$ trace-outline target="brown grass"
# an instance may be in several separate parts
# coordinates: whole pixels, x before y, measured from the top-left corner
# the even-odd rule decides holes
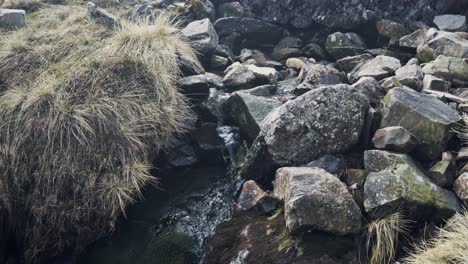
[[[120,31],[113,31],[98,25],[88,18],[84,9],[73,7],[57,7],[41,9],[26,28],[0,39],[0,101],[0,209],[6,209],[7,214],[1,216],[22,248],[26,262],[34,262],[41,256],[56,256],[67,250],[77,254],[87,245],[112,230],[117,219],[124,211],[126,207],[140,197],[142,187],[157,180],[150,175],[151,159],[179,133],[186,131],[192,118],[186,99],[177,91],[175,82],[179,72],[178,57],[183,56],[197,64],[196,57],[189,45],[181,40],[173,19],[164,15],[152,22],[126,23]]]

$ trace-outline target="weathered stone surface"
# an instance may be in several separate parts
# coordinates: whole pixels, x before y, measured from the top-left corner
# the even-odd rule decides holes
[[[209,89],[214,87],[218,88],[222,85],[222,81],[221,77],[211,73],[205,73],[207,74],[194,75],[186,77],[180,78],[178,81],[178,86],[184,94],[191,98],[200,100],[208,98],[209,94]]]
[[[303,55],[309,57],[309,58],[313,58],[317,60],[323,60],[327,58],[328,57],[323,47],[316,43],[310,43],[303,47],[302,51]]]
[[[244,182],[239,198],[238,197],[237,207],[241,210],[246,211],[251,209],[256,206],[259,201],[269,195],[259,187],[255,181],[251,180]]]
[[[442,79],[429,74],[425,74],[423,81],[423,86],[422,90],[430,90],[446,92],[449,91],[450,87],[450,83]]]
[[[466,204],[468,205],[468,173],[463,173],[454,183],[453,188],[458,197]]]
[[[316,168],[294,167],[284,167],[277,171],[275,180],[274,195],[283,200],[285,204],[285,215],[286,225],[290,233],[295,233],[309,229],[327,232],[340,235],[352,234],[359,232],[361,225],[361,213],[359,208],[352,196],[348,191],[346,185],[335,176],[322,169]]]
[[[272,22],[282,24],[290,24],[298,28],[306,28],[318,23],[330,28],[343,28],[347,29],[356,28],[365,23],[373,20],[377,17],[398,20],[411,21],[423,20],[430,23],[435,15],[443,14],[451,10],[456,10],[462,13],[467,10],[466,6],[467,2],[463,0],[450,0],[446,1],[432,0],[422,0],[408,1],[404,0],[382,1],[344,0],[322,0],[318,1],[302,0],[279,0],[275,1],[263,0],[240,0],[244,7],[249,8],[256,17]]]
[[[194,47],[196,49],[203,55],[210,54],[215,51],[217,47],[219,42],[219,38],[217,32],[208,18],[205,19],[194,21],[190,23],[181,31],[183,35],[187,38]]]
[[[338,60],[348,56],[353,56],[361,54],[367,48],[365,43],[360,36],[355,33],[345,33],[337,32],[328,36],[325,46],[327,52],[334,58]]]
[[[455,179],[456,175],[456,159],[455,155],[450,152],[444,152],[442,155],[442,159],[438,162],[430,169],[429,174],[430,178],[438,185],[442,187],[448,187],[452,185]]]
[[[429,62],[441,55],[458,58],[468,58],[468,40],[455,33],[442,31],[438,31],[434,29],[429,29],[426,34],[426,39],[424,44],[418,47],[418,58],[424,62]]]
[[[347,73],[350,72],[358,65],[362,62],[366,62],[371,60],[375,57],[367,53],[366,53],[359,55],[355,56],[351,56],[345,57],[336,61],[336,65],[337,69],[343,71]]]
[[[304,167],[313,167],[320,168],[330,173],[339,177],[343,175],[345,169],[345,165],[343,160],[339,158],[329,155],[325,155],[319,159],[311,162],[305,165]]]
[[[365,209],[372,217],[380,217],[394,213],[403,209],[408,217],[418,220],[427,220],[429,219],[440,220],[450,216],[461,209],[459,202],[454,193],[446,190],[436,185],[428,178],[423,170],[408,155],[376,150],[370,150],[365,152],[364,159],[366,169],[370,172],[366,180],[364,188],[364,195],[365,199],[364,204]]]
[[[242,65],[238,65],[240,66],[234,67],[228,71],[223,79],[224,88],[229,92],[243,89],[247,89],[252,88],[258,85],[258,81],[256,76],[253,71],[246,66]]]
[[[12,9],[1,9],[1,4],[0,6],[0,27],[6,27],[17,28],[26,26],[27,22],[26,17],[26,13],[24,10]]]
[[[363,77],[372,77],[378,80],[381,80],[388,77],[393,75],[401,66],[401,64],[399,60],[395,58],[386,56],[377,56],[377,57],[365,63],[360,66],[356,66],[356,67],[350,74],[350,81],[354,82],[358,80]]]
[[[397,87],[389,91],[384,99],[383,116],[381,127],[398,126],[403,127],[412,133],[418,140],[418,144],[416,150],[420,158],[432,160],[436,159],[444,150],[447,142],[451,136],[451,131],[453,127],[461,118],[459,114],[449,106],[438,99],[428,95],[421,94],[409,88]]]
[[[466,16],[462,15],[454,15],[449,14],[445,15],[435,16],[433,21],[436,26],[441,30],[448,31],[456,32],[457,31],[464,31],[467,29],[466,20]]]
[[[324,155],[341,153],[357,143],[364,124],[365,117],[369,104],[367,98],[354,88],[347,85],[337,85],[315,89],[277,108],[267,116],[261,128],[261,133],[264,137],[269,152],[272,156],[275,163],[280,166],[303,165]]]
[[[225,3],[218,6],[217,13],[218,17],[242,17],[244,14],[244,9],[240,3],[238,2],[233,2],[229,3]]]
[[[412,48],[416,49],[419,45],[424,44],[426,37],[426,30],[422,29],[420,29],[408,35],[401,37],[399,41],[399,45],[402,47],[408,48]]]
[[[223,106],[225,113],[225,121],[229,123],[231,122],[240,128],[242,134],[248,139],[252,141],[256,138],[260,130],[260,127],[265,117],[275,108],[281,106],[280,102],[276,100],[263,97],[257,96],[242,92],[236,92],[230,96]]]
[[[376,148],[379,149],[391,150],[405,153],[410,152],[415,148],[417,143],[417,139],[413,135],[413,134],[404,128],[397,126],[387,127],[378,130],[375,134],[372,140]]]
[[[291,57],[298,56],[301,54],[301,48],[303,47],[303,43],[301,39],[294,37],[289,36],[282,39],[275,45],[274,50],[273,48],[272,58],[276,60],[283,60]]]
[[[334,85],[342,83],[342,78],[344,78],[339,71],[332,67],[319,64],[307,64],[307,67],[305,68],[303,73],[306,74],[304,81],[293,90],[293,93],[297,95],[301,95],[311,90],[326,86]]]
[[[397,46],[399,43],[400,38],[410,33],[408,29],[404,26],[401,24],[391,20],[383,19],[384,20],[379,20],[376,25],[377,27],[377,32],[387,40],[388,40],[388,46]]]
[[[439,55],[436,60],[430,63],[423,67],[423,73],[430,74],[439,77],[451,82],[454,85],[458,87],[465,87],[468,83],[468,63],[462,59],[443,56]]]
[[[396,77],[401,84],[411,88],[417,91],[421,91],[422,87],[422,80],[424,75],[420,66],[418,65],[413,65],[415,64],[411,65],[404,66],[398,69],[395,74]]]
[[[374,104],[378,103],[384,98],[385,94],[377,80],[371,77],[364,77],[359,80],[359,81],[351,86],[355,88],[359,91],[368,97],[370,102]]]

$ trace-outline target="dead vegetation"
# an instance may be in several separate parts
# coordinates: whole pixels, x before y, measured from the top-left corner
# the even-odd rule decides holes
[[[13,33],[8,32],[0,40],[0,209],[5,212],[0,218],[9,228],[9,234],[15,236],[27,263],[35,262],[41,255],[54,256],[66,250],[75,254],[96,239],[112,230],[117,219],[128,205],[140,197],[142,187],[157,180],[150,175],[151,158],[168,144],[174,136],[188,128],[192,117],[187,101],[176,89],[175,82],[179,71],[178,58],[182,56],[196,64],[196,56],[188,44],[182,41],[171,17],[162,15],[152,22],[126,23],[120,31],[110,30],[95,23],[87,17],[86,10],[76,7],[53,6],[42,9],[35,14],[28,27]]]

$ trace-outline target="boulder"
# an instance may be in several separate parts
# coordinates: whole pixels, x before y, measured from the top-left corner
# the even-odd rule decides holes
[[[468,173],[464,173],[454,182],[453,187],[453,188],[458,197],[467,205],[468,205]]]
[[[379,20],[376,25],[378,34],[383,37],[388,42],[384,44],[386,44],[391,47],[398,46],[400,38],[401,38],[410,33],[408,29],[404,26],[401,24],[391,20],[383,19],[384,20]]]
[[[222,85],[222,81],[221,77],[211,73],[205,73],[207,74],[194,75],[186,77],[180,78],[178,81],[178,86],[180,90],[181,88],[182,93],[192,99],[201,100],[208,98],[210,92],[210,88],[220,88]]]
[[[420,66],[418,65],[412,64],[414,65],[407,65],[400,68],[396,71],[395,75],[399,82],[403,85],[411,88],[417,91],[421,91],[422,87],[422,80],[424,76],[424,75]]]
[[[426,37],[426,30],[422,29],[418,29],[418,30],[408,35],[401,37],[399,41],[399,45],[402,47],[415,49],[420,45],[424,44]]]
[[[397,87],[390,90],[384,98],[383,115],[381,126],[382,128],[392,126],[400,126],[411,132],[418,140],[417,146],[415,150],[422,159],[435,160],[445,150],[445,146],[452,135],[452,128],[461,118],[459,114],[449,106],[433,96],[421,94],[411,89],[402,87]]]
[[[229,59],[228,58],[217,55],[212,55],[210,61],[210,65],[211,69],[216,70],[225,70],[229,63]]]
[[[255,181],[251,180],[250,180],[248,181],[247,181],[243,184],[241,192],[239,196],[237,204],[237,208],[243,211],[247,211],[255,207],[259,202],[261,200],[268,196],[268,194],[259,187]]]
[[[224,90],[225,89],[230,92],[243,89],[247,89],[252,88],[258,85],[258,81],[256,76],[254,72],[246,66],[242,65],[238,65],[237,67],[234,67],[228,71],[223,79]]]
[[[422,91],[429,90],[440,91],[445,92],[449,91],[450,87],[450,82],[448,82],[442,79],[429,74],[425,74],[423,81],[423,86]]]
[[[236,92],[230,96],[223,106],[225,114],[225,122],[234,124],[239,127],[241,132],[248,140],[253,141],[257,136],[260,130],[260,127],[265,117],[275,108],[281,106],[280,102],[276,100],[267,98],[265,97],[257,96],[242,92]]]
[[[336,61],[336,66],[338,70],[342,71],[347,73],[352,71],[356,66],[363,62],[365,62],[364,63],[373,59],[375,57],[367,53],[365,53],[360,55],[352,56],[345,57]]]
[[[390,150],[407,153],[412,151],[416,146],[417,141],[413,134],[404,128],[399,126],[394,126],[392,127],[387,127],[377,130],[372,140],[374,144],[374,146],[378,149]]]
[[[429,172],[429,175],[433,182],[442,187],[450,187],[453,183],[455,179],[457,170],[456,159],[455,155],[450,152],[444,152],[442,155],[442,159],[433,165]]]
[[[310,43],[303,47],[302,50],[302,54],[307,57],[316,59],[317,60],[324,60],[328,57],[323,47],[316,43]]]
[[[435,16],[433,21],[435,25],[439,28],[439,30],[456,32],[459,31],[465,31],[467,28],[466,20],[466,16],[462,15],[458,15],[446,14],[447,15],[443,15]]]
[[[27,22],[26,17],[26,13],[24,10],[12,9],[1,9],[1,4],[0,7],[0,29],[1,27],[14,28],[18,28],[26,26]]]
[[[432,28],[426,32],[426,39],[424,44],[419,46],[417,50],[418,54],[417,53],[418,58],[424,62],[429,62],[435,59],[437,56],[442,55],[459,58],[464,58],[468,57],[468,39],[463,37],[459,34],[455,33],[442,31],[438,31]]]
[[[462,208],[455,194],[438,186],[431,181],[417,163],[409,156],[405,154],[400,154],[378,150],[369,150],[364,153],[364,161],[366,169],[370,172],[366,180],[364,188],[364,206],[366,211],[374,218],[379,218],[399,211],[404,210],[406,216],[415,220],[432,220],[439,221],[449,217]]]
[[[181,31],[184,36],[188,39],[195,49],[203,55],[211,54],[215,51],[217,47],[219,42],[219,38],[217,33],[211,22],[207,17],[205,19],[194,21],[190,23]]]
[[[279,166],[302,165],[328,154],[338,154],[349,149],[353,145],[357,143],[364,124],[365,118],[369,105],[367,98],[353,87],[343,84],[315,89],[286,103],[272,111],[265,119],[261,128],[261,134],[264,138],[268,151],[271,155],[274,163]]]
[[[185,142],[181,141],[176,141],[172,145],[167,152],[166,157],[168,163],[173,167],[184,167],[191,166],[195,164],[199,161],[196,155],[195,151],[191,145]]]
[[[276,173],[274,191],[274,195],[284,201],[284,209],[286,225],[290,233],[297,233],[308,230],[316,230],[341,235],[354,234],[359,232],[361,227],[361,211],[351,195],[348,191],[346,185],[335,176],[322,169],[316,168],[294,167],[285,167],[280,169]]]
[[[301,49],[303,46],[302,40],[298,38],[289,36],[280,40],[273,49],[272,58],[279,61],[282,60],[287,59],[291,57],[298,56],[300,56],[302,52]]]
[[[373,59],[367,62],[357,66],[350,74],[350,81],[354,83],[358,80],[363,77],[372,77],[378,80],[382,80],[383,79],[392,76],[401,66],[401,62],[397,59],[392,57],[380,55]]]
[[[332,67],[319,64],[307,64],[307,66],[304,73],[306,74],[305,78],[301,84],[296,87],[292,92],[297,95],[301,95],[311,90],[326,86],[341,84],[344,77],[342,75],[339,71]]]
[[[241,17],[243,16],[245,12],[243,7],[242,6],[239,2],[232,2],[230,3],[225,3],[218,6],[217,13],[218,17]]]
[[[325,46],[327,52],[336,60],[341,59],[348,56],[352,56],[361,54],[367,48],[365,43],[360,36],[355,33],[345,33],[337,32],[328,36]]]
[[[384,98],[385,94],[377,80],[371,77],[364,77],[359,80],[359,81],[351,86],[355,88],[359,91],[368,97],[369,101],[373,104],[377,104]]]
[[[304,167],[311,167],[320,168],[330,173],[339,177],[340,178],[344,173],[345,169],[345,165],[343,160],[339,158],[329,155],[325,155],[319,159],[311,162],[305,165]]]
[[[430,74],[444,79],[452,83],[452,85],[459,87],[465,87],[468,83],[468,63],[462,59],[439,55],[436,60],[430,63],[426,64],[423,68],[423,72],[426,74]]]

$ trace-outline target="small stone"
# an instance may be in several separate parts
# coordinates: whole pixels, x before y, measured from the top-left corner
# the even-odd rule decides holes
[[[454,155],[450,152],[444,152],[442,155],[442,159],[438,162],[430,169],[429,174],[430,178],[438,185],[442,187],[448,187],[452,185],[455,179],[456,175],[456,159]]]
[[[423,91],[426,90],[430,90],[446,92],[449,91],[450,87],[450,82],[448,82],[442,79],[429,74],[425,74],[423,81]]]
[[[345,57],[336,61],[336,66],[338,70],[343,71],[347,73],[352,71],[355,67],[361,63],[369,61],[373,59],[375,57],[367,53],[365,53],[360,55],[352,56]]]
[[[367,48],[365,43],[360,36],[355,33],[345,33],[337,32],[328,36],[325,47],[327,51],[331,56],[337,60],[348,56],[352,56],[361,54]]]
[[[306,74],[304,81],[293,90],[294,95],[301,95],[311,90],[316,89],[322,87],[333,85],[340,84],[342,83],[342,79],[344,78],[340,72],[334,68],[329,66],[318,64],[307,64],[307,66],[304,70]]]
[[[311,162],[305,165],[304,167],[314,167],[323,169],[328,172],[340,178],[343,174],[345,169],[345,166],[343,160],[333,156],[329,155],[325,155],[319,159]]]
[[[210,65],[212,69],[217,70],[224,70],[227,66],[229,63],[229,59],[227,58],[216,55],[213,55],[211,58]]]
[[[229,92],[244,89],[249,89],[254,87],[258,85],[257,78],[254,72],[246,66],[242,65],[234,68],[227,72],[223,80],[224,88]]]
[[[416,49],[419,45],[424,44],[426,37],[426,30],[422,29],[420,29],[416,31],[409,35],[404,36],[400,38],[399,43],[400,46],[403,47]]]
[[[359,91],[368,97],[370,102],[374,104],[378,103],[384,98],[385,94],[377,80],[371,77],[364,77],[359,80],[359,81],[351,86],[355,88]]]
[[[239,198],[238,197],[237,208],[243,211],[247,211],[255,207],[260,200],[269,195],[261,189],[257,184],[255,181],[251,180],[244,182]]]
[[[377,130],[372,140],[374,144],[374,146],[378,149],[392,150],[401,152],[406,153],[411,152],[416,146],[417,141],[413,134],[412,135],[409,131],[402,127],[395,126],[393,127],[387,127]]]
[[[424,75],[420,66],[416,65],[408,65],[400,68],[396,71],[395,75],[401,84],[411,88],[417,91],[421,91],[422,87],[422,80]]]
[[[453,187],[453,188],[458,197],[466,204],[468,204],[468,173],[464,173],[454,182]]]
[[[302,40],[298,38],[294,37],[288,36],[279,41],[273,49],[272,58],[276,60],[282,60],[290,58],[290,57],[299,56],[301,55],[301,49],[303,45]]]
[[[438,30],[450,31],[454,32],[461,31],[465,31],[467,28],[466,21],[466,17],[463,15],[456,15],[449,14],[445,15],[435,16],[433,21],[436,26],[440,29]]]
[[[394,21],[388,20],[381,20],[376,22],[377,31],[380,35],[384,36],[389,41],[388,45],[392,47],[393,46],[397,46],[399,42],[400,38],[401,38],[409,33],[407,28],[401,24],[398,23]]]
[[[209,19],[205,17],[205,19],[194,21],[188,24],[185,28],[181,30],[182,34],[188,39],[195,49],[203,55],[211,54],[215,51],[218,45],[219,39],[218,35],[214,27]]]
[[[98,23],[103,25],[107,27],[113,28],[115,27],[120,28],[121,24],[118,18],[114,16],[105,10],[101,8],[97,7],[97,5],[89,1],[87,5],[88,15]],[[1,13],[0,11],[0,15],[1,17]]]

